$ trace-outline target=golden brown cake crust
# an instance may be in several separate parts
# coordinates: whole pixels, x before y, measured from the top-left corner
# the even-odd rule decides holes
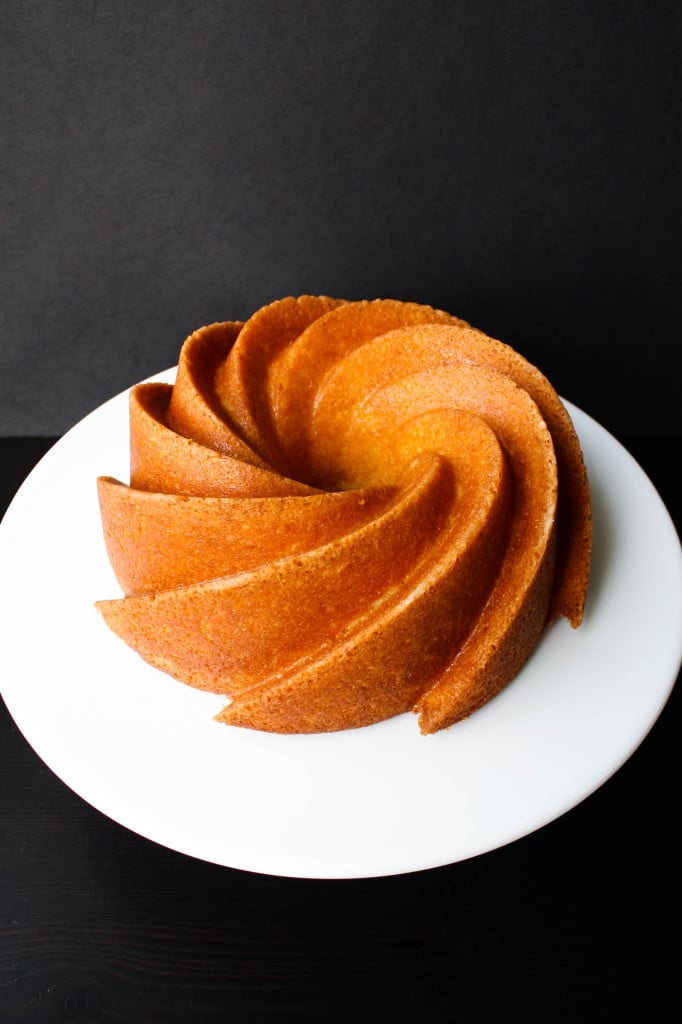
[[[410,710],[418,715],[421,732],[434,733],[472,714],[511,681],[530,657],[548,623],[561,615],[578,627],[583,615],[591,557],[591,497],[581,447],[567,410],[549,381],[518,352],[448,313],[415,303],[384,299],[355,302],[306,295],[285,298],[260,309],[245,323],[212,324],[193,333],[182,347],[175,384],[139,384],[130,395],[130,483],[101,476],[98,491],[105,544],[123,596],[96,602],[106,624],[146,661],[189,685],[223,694],[231,699],[217,719],[226,724],[284,733],[317,732],[361,727]]]

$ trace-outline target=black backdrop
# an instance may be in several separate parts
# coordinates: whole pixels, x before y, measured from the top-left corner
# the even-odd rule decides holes
[[[175,363],[183,337],[204,322],[245,317],[260,305],[286,294],[325,293],[350,298],[386,296],[428,302],[451,310],[517,347],[548,374],[560,391],[615,432],[681,432],[674,359],[679,344],[680,209],[679,162],[681,7],[671,2],[434,0],[418,3],[377,0],[244,0],[163,2],[1,2],[0,48],[0,435],[57,435],[106,398],[143,377]]]

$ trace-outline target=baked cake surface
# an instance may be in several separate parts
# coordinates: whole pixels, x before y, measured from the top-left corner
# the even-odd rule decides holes
[[[423,733],[434,733],[472,714],[510,682],[528,660],[547,625],[562,615],[576,628],[582,621],[591,559],[591,496],[581,448],[568,412],[549,381],[517,351],[442,310],[397,300],[347,302],[322,296],[287,297],[262,308],[244,323],[215,323],[193,333],[181,347],[175,384],[147,383],[130,393],[130,483],[103,476],[97,482],[104,539],[123,597],[96,602],[107,625],[150,664],[192,686],[224,694],[229,700],[217,720],[229,724],[282,733],[319,732],[360,727],[412,710]]]

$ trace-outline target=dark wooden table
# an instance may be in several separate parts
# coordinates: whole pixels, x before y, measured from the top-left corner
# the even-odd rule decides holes
[[[404,1022],[620,1021],[628,1009],[647,1022],[667,1021],[678,996],[679,866],[679,693],[676,689],[654,728],[624,767],[581,805],[543,829],[504,848],[461,863],[408,875],[366,880],[318,881],[276,878],[222,868],[185,857],[132,834],[87,805],[60,782],[29,747],[0,703],[0,1023],[103,1022],[146,1024],[185,1022],[351,1021]],[[675,478],[679,475],[681,437],[621,437],[654,482],[681,530],[682,516]],[[38,457],[50,446],[50,439],[0,439],[0,514]]]

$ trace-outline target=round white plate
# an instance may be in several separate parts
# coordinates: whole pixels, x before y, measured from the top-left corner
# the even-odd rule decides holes
[[[656,721],[674,686],[682,656],[682,551],[674,525],[652,484],[626,450],[596,422],[567,402],[584,450],[594,501],[594,570],[584,623],[577,632],[561,621],[548,630],[525,669],[502,694],[466,721],[432,737],[420,736],[415,716],[405,715],[372,727],[328,735],[278,736],[224,726],[212,720],[225,698],[196,691],[149,667],[109,631],[93,606],[96,599],[121,596],[104,551],[95,486],[98,474],[128,479],[128,392],[114,397],[75,426],[39,462],[16,495],[0,527],[0,680],[6,705],[29,744],[62,781],[94,807],[136,833],[176,851],[225,866],[284,876],[342,878],[390,875],[443,865],[484,853],[530,833],[569,810],[606,781],[631,755]],[[153,379],[173,381],[174,369]]]

